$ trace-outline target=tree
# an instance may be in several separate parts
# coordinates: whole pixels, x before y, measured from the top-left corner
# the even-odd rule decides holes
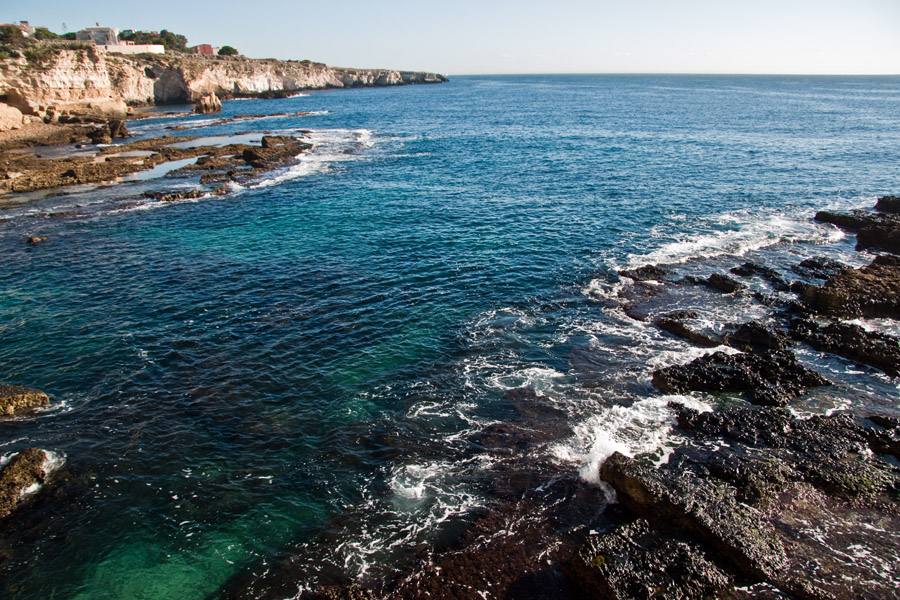
[[[221,56],[233,56],[239,54],[238,50],[230,46],[226,45],[221,47],[218,53]]]
[[[44,27],[36,27],[34,33],[34,38],[38,40],[49,40],[60,39],[60,36],[55,33]]]

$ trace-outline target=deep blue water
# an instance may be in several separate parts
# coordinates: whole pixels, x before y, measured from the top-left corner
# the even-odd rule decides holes
[[[489,500],[492,459],[480,455],[472,439],[488,425],[517,417],[505,393],[526,385],[566,415],[568,430],[542,444],[547,481],[561,473],[580,473],[585,487],[594,485],[597,462],[615,445],[650,450],[666,438],[666,415],[647,379],[653,367],[683,360],[690,348],[622,315],[609,301],[621,288],[614,269],[648,263],[679,263],[701,271],[731,257],[834,255],[859,264],[865,261],[837,231],[810,221],[816,209],[871,206],[879,195],[900,192],[900,77],[581,76],[467,76],[436,86],[317,92],[297,98],[226,102],[224,115],[312,111],[312,115],[211,125],[200,117],[165,117],[132,124],[138,135],[159,135],[167,125],[198,122],[204,135],[308,129],[317,147],[296,165],[222,197],[166,204],[139,199],[146,186],[192,186],[191,180],[134,182],[24,202],[0,198],[0,381],[39,387],[51,395],[52,409],[31,418],[0,423],[0,455],[34,445],[64,456],[66,483],[14,532],[0,536],[3,596],[11,598],[206,598],[249,571],[261,572],[285,550],[309,557],[300,588],[340,572],[352,578],[391,571],[420,543],[437,544]],[[895,410],[899,382],[874,373],[848,383],[851,407]],[[839,401],[829,394],[809,401],[810,410],[835,408]],[[36,247],[24,242],[31,234],[50,238]]]

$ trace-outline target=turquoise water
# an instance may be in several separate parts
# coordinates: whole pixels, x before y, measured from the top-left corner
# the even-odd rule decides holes
[[[66,456],[59,482],[14,529],[0,533],[3,596],[11,598],[202,598],[223,596],[232,582],[263,572],[285,552],[302,558],[295,589],[334,579],[381,576],[403,566],[417,543],[439,546],[491,499],[492,463],[473,441],[486,426],[518,417],[506,392],[524,385],[566,416],[567,428],[544,444],[546,478],[577,473],[591,487],[614,406],[645,408],[656,396],[646,379],[654,364],[678,361],[689,349],[610,309],[619,267],[672,262],[706,269],[724,256],[833,255],[863,263],[837,231],[810,222],[816,209],[872,206],[876,196],[896,192],[900,173],[900,77],[488,76],[460,77],[445,85],[324,92],[280,100],[226,102],[223,116],[308,111],[313,115],[221,123],[197,117],[161,117],[132,125],[138,135],[161,135],[172,124],[199,126],[178,135],[307,130],[316,148],[295,164],[221,197],[163,204],[139,198],[146,186],[191,187],[191,179],[140,181],[67,193],[23,204],[0,198],[0,380],[44,389],[53,407],[35,418],[0,423],[0,455],[34,445]],[[858,385],[857,407],[895,403],[898,382],[873,375]],[[635,448],[659,441],[665,417],[635,410]],[[34,247],[24,242],[30,234],[50,239]]]

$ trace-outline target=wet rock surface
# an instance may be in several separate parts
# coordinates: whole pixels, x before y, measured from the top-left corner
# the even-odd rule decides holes
[[[604,465],[600,476],[614,487],[621,503],[640,520],[586,543],[572,561],[580,583],[597,598],[655,597],[642,570],[622,568],[629,563],[664,570],[652,576],[666,581],[665,597],[702,598],[714,592],[719,597],[736,597],[731,581],[744,586],[764,581],[795,598],[860,598],[897,597],[893,582],[900,566],[885,566],[883,559],[900,553],[900,537],[896,533],[900,469],[877,454],[893,431],[869,429],[848,414],[799,419],[786,410],[767,407],[745,407],[702,413],[675,404],[679,425],[688,440],[660,467],[615,453]],[[693,565],[705,565],[699,572],[671,578],[685,569],[675,557],[693,555]],[[663,557],[656,557],[656,548],[665,548],[675,564],[670,568]],[[627,596],[615,595],[621,589],[635,589]]]
[[[0,416],[11,416],[29,411],[41,406],[46,406],[49,402],[49,398],[45,393],[37,389],[16,385],[0,383]],[[33,244],[42,243],[44,239],[29,242]]]
[[[765,354],[755,353],[729,354],[718,352],[698,358],[688,364],[668,367],[654,372],[652,381],[657,388],[666,393],[681,393],[689,391],[715,392],[730,392],[744,394],[753,403],[772,406],[783,406],[796,397],[806,392],[809,387],[827,385],[827,381],[823,377],[800,364],[790,351],[778,351]]]
[[[822,286],[809,286],[803,293],[802,300],[814,311],[827,315],[848,318],[866,317],[871,318],[886,317],[891,318],[900,318],[900,258],[882,254],[870,264],[859,269],[843,269],[828,278]]]
[[[811,319],[800,319],[791,324],[791,335],[818,350],[831,353],[878,368],[892,376],[900,376],[900,340],[890,335],[866,331],[863,327],[851,323],[833,322],[823,326]]]
[[[897,210],[897,200],[892,196],[881,197],[876,205],[877,212],[861,209],[845,212],[820,211],[815,217],[817,221],[830,223],[849,231],[856,232],[858,247],[882,249],[895,253],[900,253],[900,214]]]
[[[35,448],[26,448],[11,458],[7,464],[0,471],[0,519],[7,517],[25,500],[25,493],[30,488],[44,482],[45,474],[43,466],[46,458],[45,451]]]

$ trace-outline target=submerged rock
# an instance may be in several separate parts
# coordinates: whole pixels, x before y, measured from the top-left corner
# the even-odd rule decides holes
[[[715,347],[721,345],[722,340],[704,334],[692,329],[685,324],[683,319],[696,318],[696,313],[686,313],[682,311],[676,311],[676,312],[665,314],[655,320],[655,324],[661,329],[676,336],[690,341],[701,346],[708,347]]]
[[[7,464],[0,471],[0,519],[7,517],[22,501],[29,489],[44,482],[46,475],[44,466],[47,456],[44,451],[36,448],[26,448],[11,458]]]
[[[776,270],[754,262],[746,262],[741,265],[734,267],[730,270],[731,273],[739,276],[746,277],[758,276],[769,281],[777,291],[786,291],[790,288],[789,284]]]
[[[821,286],[810,286],[803,294],[802,299],[812,310],[828,315],[853,318],[860,317],[876,318],[881,317],[900,318],[900,258],[884,255],[876,258],[870,265],[857,269],[843,269],[832,276]]]
[[[311,594],[302,596],[302,598],[310,600],[376,600],[376,596],[369,590],[356,584],[348,586],[329,586],[321,587]]]
[[[806,392],[808,387],[819,386],[829,384],[824,378],[799,363],[793,353],[786,351],[778,351],[767,354],[747,353],[729,355],[721,351],[698,358],[687,364],[668,367],[654,372],[652,382],[657,388],[666,393],[682,393],[688,391],[719,392],[733,392],[747,395],[751,402],[762,405],[783,406],[792,399]]]
[[[803,260],[801,263],[792,267],[793,271],[803,276],[813,278],[825,280],[844,269],[851,268],[838,261],[825,257],[815,257]]]
[[[39,390],[22,386],[0,383],[0,415],[12,416],[38,407],[47,405],[50,402],[48,396],[43,392]]]
[[[148,191],[143,193],[144,197],[155,199],[164,202],[170,202],[187,199],[194,199],[204,197],[208,192],[203,190],[196,189],[192,190],[173,191],[171,192],[165,191]]]

